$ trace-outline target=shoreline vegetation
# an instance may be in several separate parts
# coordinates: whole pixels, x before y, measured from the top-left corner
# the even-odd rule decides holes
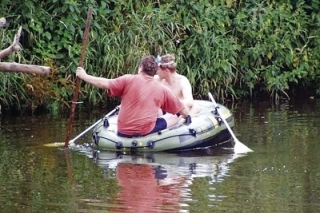
[[[220,0],[186,1],[182,0],[172,1],[112,1],[100,0],[73,1],[51,0],[44,2],[29,0],[23,2],[15,0],[3,0],[0,4],[0,17],[6,17],[6,23],[0,30],[0,50],[9,47],[18,28],[23,26],[19,42],[23,50],[10,54],[0,61],[27,64],[40,64],[50,68],[50,74],[43,76],[25,73],[0,71],[0,103],[2,112],[13,110],[20,113],[41,110],[59,112],[70,108],[75,82],[75,72],[79,60],[87,10],[93,7],[93,15],[84,66],[90,74],[112,78],[128,73],[135,73],[140,59],[143,55],[162,55],[166,53],[175,54],[178,62],[178,71],[189,78],[193,88],[195,98],[206,98],[209,90],[220,103],[250,100],[254,101],[270,100],[275,104],[282,100],[296,97],[315,98],[320,95],[320,71],[319,67],[320,57],[320,2],[312,0],[268,0],[257,3],[253,0],[245,1]],[[117,100],[107,97],[104,92],[86,84],[82,84],[79,97],[87,107],[98,107]]]

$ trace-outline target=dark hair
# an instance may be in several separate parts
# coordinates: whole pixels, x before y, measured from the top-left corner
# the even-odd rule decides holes
[[[144,56],[141,61],[140,64],[141,68],[142,66],[142,71],[148,75],[153,76],[157,73],[158,67],[158,63],[156,61],[154,56]]]

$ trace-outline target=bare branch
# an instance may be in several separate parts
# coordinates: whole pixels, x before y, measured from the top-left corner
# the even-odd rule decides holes
[[[33,73],[43,75],[45,75],[50,73],[50,67],[44,66],[32,65],[15,63],[15,62],[10,63],[8,62],[0,62],[0,71],[9,72],[16,72]]]
[[[19,43],[20,36],[21,36],[22,29],[21,25],[20,27],[17,34],[15,36],[13,42],[9,47],[5,49],[0,52],[0,59],[4,58],[5,57],[11,53],[15,51],[21,51],[21,47]]]
[[[23,64],[12,62],[13,63],[5,62],[0,62],[0,72],[16,72],[33,73],[43,75],[49,74],[50,72],[50,67],[34,65]],[[19,42],[22,31],[22,26],[20,26],[18,31],[15,35],[12,43],[9,47],[5,49],[0,51],[0,60],[2,59],[11,53],[21,51],[21,47]],[[0,18],[0,28],[4,27],[6,23],[6,19],[3,17],[4,18]]]

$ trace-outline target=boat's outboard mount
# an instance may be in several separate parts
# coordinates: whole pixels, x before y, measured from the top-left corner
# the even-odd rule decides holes
[[[197,133],[198,132],[194,129],[189,129],[189,133],[193,136],[196,137]]]

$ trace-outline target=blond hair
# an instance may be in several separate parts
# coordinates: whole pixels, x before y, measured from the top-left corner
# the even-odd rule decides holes
[[[161,61],[160,59],[159,66],[162,68],[166,68],[170,70],[172,72],[174,72],[176,69],[177,64],[175,60],[175,56],[172,54],[167,54],[162,56],[161,57]]]

